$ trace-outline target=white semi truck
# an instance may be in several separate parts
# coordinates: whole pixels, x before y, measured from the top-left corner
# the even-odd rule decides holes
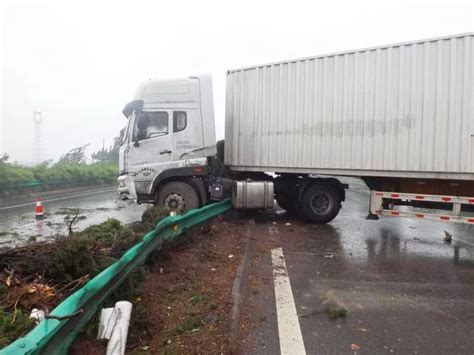
[[[231,186],[234,208],[271,208],[275,197],[280,206],[292,213],[302,214],[314,222],[325,223],[335,218],[345,198],[345,186],[335,176],[362,177],[371,191],[370,216],[384,215],[474,223],[474,219],[468,212],[474,205],[474,33],[464,34],[311,57],[232,70],[227,71],[225,143],[216,145],[211,76],[197,76],[173,80],[148,80],[139,87],[133,100],[122,110],[128,121],[120,153],[119,193],[145,203],[164,205],[173,210],[181,212],[204,205],[213,199],[223,198],[222,191]],[[408,204],[416,209],[399,208]]]

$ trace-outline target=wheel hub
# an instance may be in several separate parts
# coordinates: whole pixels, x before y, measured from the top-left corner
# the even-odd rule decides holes
[[[321,192],[321,193],[316,194],[313,198],[311,202],[311,207],[315,213],[320,214],[324,214],[328,213],[331,209],[333,204],[332,199],[325,193]]]
[[[164,205],[172,211],[179,212],[179,213],[184,212],[184,211],[186,207],[185,200],[182,195],[181,195],[177,193],[171,193],[165,198]]]

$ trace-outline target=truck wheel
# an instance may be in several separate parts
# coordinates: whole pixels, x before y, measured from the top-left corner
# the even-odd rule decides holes
[[[313,222],[318,223],[328,223],[336,217],[341,207],[341,196],[338,189],[331,185],[316,184],[309,187],[304,194],[302,204],[303,212],[305,216]]]
[[[156,203],[157,206],[163,206],[167,208],[172,211],[179,213],[184,213],[191,209],[198,208],[199,206],[199,200],[197,195],[193,188],[189,184],[182,182],[174,181],[176,182],[169,182],[159,189],[157,196]]]

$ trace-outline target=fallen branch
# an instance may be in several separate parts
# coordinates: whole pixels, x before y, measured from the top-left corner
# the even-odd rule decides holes
[[[69,235],[69,236],[73,234],[72,226],[78,217],[80,211],[78,208],[76,211],[76,215],[74,216],[70,222],[68,227]]]
[[[72,281],[69,283],[60,288],[57,292],[60,293],[67,290],[68,291],[72,291],[76,289],[77,287],[81,286],[87,282],[91,276],[88,274],[84,276]]]

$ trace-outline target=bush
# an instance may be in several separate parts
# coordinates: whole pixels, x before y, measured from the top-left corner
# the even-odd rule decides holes
[[[91,226],[81,232],[72,235],[61,241],[54,253],[51,266],[50,271],[46,270],[50,277],[61,283],[65,283],[70,282],[86,275],[90,275],[91,278],[110,265],[128,249],[138,242],[141,238],[141,235],[135,233],[128,227],[122,224],[116,219],[110,219],[100,224]]]
[[[0,349],[6,346],[18,338],[21,337],[34,327],[35,323],[33,319],[29,318],[29,314],[23,313],[20,309],[16,309],[16,315],[15,312],[6,312],[0,309]]]
[[[72,281],[80,279],[87,275],[92,278],[116,261],[123,253],[142,239],[143,233],[141,229],[150,229],[162,218],[167,216],[167,211],[163,209],[152,207],[143,216],[143,226],[134,230],[114,219],[110,219],[98,225],[93,225],[81,232],[75,233],[49,244],[43,244],[32,246],[31,250],[25,249],[23,255],[13,252],[0,255],[0,267],[4,263],[24,280],[31,280],[34,275],[43,274],[49,285],[57,290],[62,290],[59,296],[63,298],[68,296],[75,288],[63,288],[67,285],[73,285]],[[27,333],[34,326],[34,322],[28,316],[29,308],[21,310],[19,304],[15,314],[0,310],[0,349]],[[134,269],[126,280],[109,298],[105,303],[111,306],[115,301],[137,297],[137,284],[146,277],[146,268],[141,266]],[[0,304],[4,305],[9,291],[7,287],[0,282]],[[158,255],[157,250],[154,256]]]
[[[87,238],[72,236],[72,237],[65,239],[62,245],[54,254],[50,272],[52,277],[56,280],[60,280],[65,283],[70,282],[86,275],[96,275],[100,270],[90,249],[91,245]]]
[[[116,162],[101,162],[88,165],[84,164],[56,164],[50,167],[45,163],[32,167],[25,167],[0,161],[0,192],[14,191],[21,192],[21,191],[28,192],[38,186],[42,190],[64,188],[85,185],[90,185],[108,183],[114,183],[118,172],[118,168]]]

